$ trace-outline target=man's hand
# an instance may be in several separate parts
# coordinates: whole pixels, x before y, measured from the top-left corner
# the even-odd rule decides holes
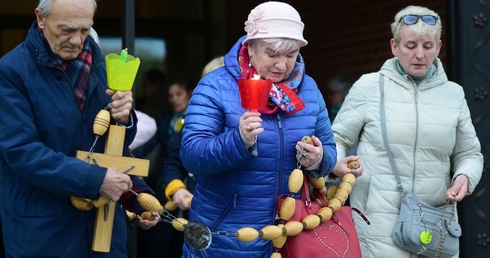
[[[112,101],[109,105],[110,112],[113,119],[123,124],[127,124],[129,121],[129,116],[133,106],[133,95],[132,91],[114,91],[109,89],[106,90],[106,94],[111,97]]]
[[[125,174],[118,172],[115,168],[111,167],[112,168],[108,168],[104,179],[100,188],[99,193],[103,196],[113,201],[118,201],[122,194],[129,191],[133,185],[131,180],[129,176]]]

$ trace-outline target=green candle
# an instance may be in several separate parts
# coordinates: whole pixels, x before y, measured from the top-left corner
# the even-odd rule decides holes
[[[127,62],[128,51],[126,47],[125,49],[122,50],[120,55],[120,59],[124,62]]]

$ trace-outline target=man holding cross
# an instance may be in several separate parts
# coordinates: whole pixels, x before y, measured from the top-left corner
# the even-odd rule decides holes
[[[137,118],[134,113],[132,91],[113,91],[108,89],[105,61],[97,44],[89,34],[97,4],[95,0],[40,0],[35,12],[36,17],[24,41],[0,60],[0,147],[0,213],[3,229],[6,257],[127,257],[126,244],[126,215],[121,203],[126,209],[136,212],[142,211],[136,200],[136,195],[128,190],[152,192],[141,178],[120,173],[121,168],[114,168],[119,164],[107,165],[90,163],[75,157],[78,150],[103,153],[107,138],[103,134],[97,141],[93,129],[94,120],[99,111],[106,108],[110,111],[111,124],[125,125],[125,132],[122,156],[129,156],[128,147],[135,135]],[[98,252],[91,249],[96,214],[95,209],[85,211],[75,208],[70,201],[70,195],[95,200],[102,196],[116,203],[111,241],[109,252]],[[157,223],[139,219],[141,227],[148,228]]]

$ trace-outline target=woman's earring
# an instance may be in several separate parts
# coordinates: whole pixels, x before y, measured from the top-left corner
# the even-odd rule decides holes
[[[248,64],[248,67],[251,68],[252,67],[252,63],[251,56]]]

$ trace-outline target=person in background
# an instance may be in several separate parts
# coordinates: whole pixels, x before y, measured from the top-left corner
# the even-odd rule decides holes
[[[204,66],[201,77],[203,77],[208,73],[220,67],[224,66],[224,56],[220,56],[216,57],[210,61]]]
[[[170,109],[168,105],[169,104],[161,100],[166,98],[166,90],[164,86],[167,79],[166,73],[157,68],[153,68],[146,71],[143,76],[142,80],[141,85],[142,96],[136,100],[137,109],[147,114],[152,118],[157,119],[159,115],[166,112]]]
[[[352,206],[360,209],[371,222],[369,226],[361,222],[361,218],[354,215],[356,228],[360,239],[363,257],[391,257],[406,258],[418,256],[397,247],[393,242],[392,235],[400,210],[400,194],[383,141],[380,123],[385,123],[387,141],[394,156],[394,161],[401,177],[403,187],[410,190],[424,201],[433,206],[442,206],[446,200],[459,202],[467,195],[473,192],[482,175],[483,161],[480,144],[473,125],[462,87],[448,79],[438,55],[442,46],[441,35],[442,27],[440,18],[437,13],[427,8],[419,6],[407,6],[395,15],[391,28],[393,38],[389,41],[394,57],[386,61],[378,72],[366,74],[356,81],[347,96],[332,126],[337,144],[338,162],[332,174],[340,177],[351,172],[358,177],[349,199]],[[380,120],[380,75],[384,83],[384,100],[386,119]],[[359,160],[363,167],[356,170],[349,170],[345,164],[352,160]],[[359,140],[357,156],[345,156],[346,151]]]
[[[101,136],[93,147],[96,137],[93,132],[93,124],[97,114],[106,107],[110,112],[111,122],[126,126],[124,155],[129,156],[128,145],[135,136],[137,119],[132,109],[132,92],[115,91],[108,89],[105,61],[97,44],[89,34],[97,4],[95,0],[40,0],[35,10],[36,19],[28,31],[24,41],[0,59],[0,109],[5,112],[0,118],[0,210],[4,239],[6,257],[127,257],[126,245],[127,231],[124,210],[116,204],[110,252],[106,253],[91,251],[96,209],[86,211],[75,208],[70,200],[71,195],[94,200],[102,196],[118,203],[135,212],[142,212],[135,195],[128,190],[139,192],[145,191],[152,192],[140,178],[122,174],[113,167],[105,168],[88,163],[75,157],[76,151],[81,150],[103,153],[106,136]],[[140,227],[149,228],[157,223],[141,219]]]
[[[241,228],[252,227],[258,231],[268,225],[275,225],[277,196],[290,193],[288,183],[289,176],[299,163],[309,175],[322,178],[333,169],[336,161],[335,146],[325,103],[315,81],[305,73],[305,64],[299,50],[308,43],[303,37],[304,26],[299,14],[290,4],[274,1],[261,3],[251,11],[245,24],[246,35],[241,37],[224,58],[224,66],[205,75],[194,90],[186,112],[180,156],[186,169],[198,177],[189,214],[189,221],[199,220],[213,232],[234,233]],[[251,242],[242,242],[234,237],[213,235],[210,245],[206,250],[196,250],[185,241],[183,249],[183,257],[269,257],[275,251],[272,242],[259,238]],[[268,104],[263,110],[251,111],[242,108],[237,79],[257,78],[272,80]],[[300,140],[305,136],[311,136],[314,144],[309,146]]]
[[[138,110],[135,110],[136,115],[138,118],[138,122],[137,126],[138,130],[133,141],[129,146],[129,150],[133,151],[137,149],[152,139],[155,134],[156,136],[157,129],[157,125],[155,119],[144,113]]]
[[[327,108],[329,112],[329,116],[331,123],[332,123],[340,109],[345,98],[353,84],[355,80],[352,77],[344,75],[339,75],[332,77],[329,81],[327,85],[326,92],[326,100]]]
[[[181,142],[181,132],[184,121],[185,113],[192,90],[191,84],[181,75],[177,73],[166,81],[167,98],[172,110],[171,114],[163,114],[157,119],[158,129],[157,135],[158,141],[161,151],[158,158],[163,165],[159,169],[155,171],[149,183],[153,188],[161,204],[164,205],[170,198],[165,193],[165,189],[169,182],[174,179],[172,186],[174,190],[172,193],[178,192],[175,198],[176,204],[188,208],[188,203],[183,204],[180,199],[192,198],[191,192],[196,178],[186,170],[181,164],[179,153]],[[171,258],[173,257],[178,258],[182,257],[182,246],[184,239],[183,232],[176,230],[171,224],[165,223],[159,223],[156,227],[146,231],[139,230],[138,234],[139,244],[139,257],[159,257],[163,254],[167,257]],[[181,216],[178,210],[168,211],[174,216]],[[176,182],[181,181],[182,185]]]

